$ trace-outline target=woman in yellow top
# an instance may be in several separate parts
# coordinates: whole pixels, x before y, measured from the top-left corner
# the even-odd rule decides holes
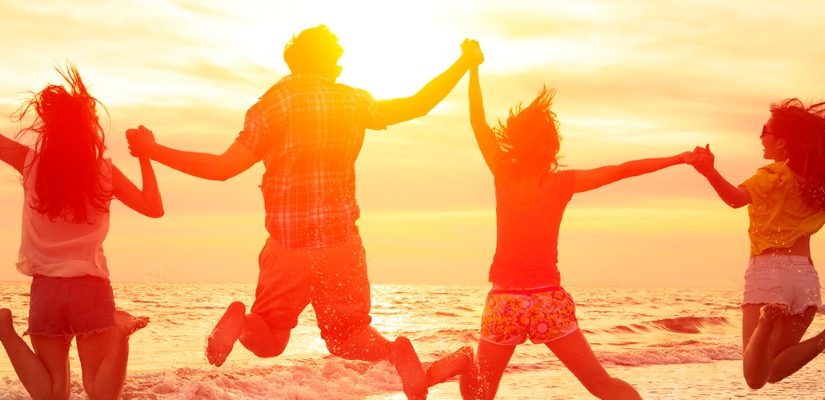
[[[825,102],[807,106],[795,97],[770,106],[771,116],[763,127],[760,137],[764,148],[763,157],[774,162],[758,169],[755,174],[737,187],[732,185],[717,172],[713,164],[714,158],[708,147],[696,149],[695,168],[704,175],[724,202],[735,209],[748,204],[751,254],[745,277],[744,299],[742,303],[743,369],[745,379],[750,388],[759,389],[767,382],[775,383],[794,373],[825,349],[825,331],[800,343],[821,304],[819,279],[810,256],[810,237],[825,224]]]

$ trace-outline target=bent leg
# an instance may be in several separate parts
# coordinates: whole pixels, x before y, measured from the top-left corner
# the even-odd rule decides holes
[[[243,329],[240,335],[240,342],[249,350],[259,357],[264,358],[275,357],[283,353],[289,341],[291,329],[273,327],[267,322],[265,318],[257,314],[247,314],[243,324]]]
[[[781,318],[775,329],[779,340],[777,344],[776,356],[773,360],[767,381],[774,384],[793,374],[825,350],[825,331],[800,343],[802,337],[811,323],[816,313],[816,307],[810,307],[801,314],[790,315]]]
[[[124,311],[118,310],[115,314],[115,326],[110,330],[100,333],[85,335],[77,337],[78,352],[81,364],[83,380],[83,385],[90,399],[95,400],[118,399],[125,382],[129,351],[129,339],[132,333],[145,327],[148,323],[148,318],[142,317],[134,317]]]
[[[420,361],[409,339],[402,336],[391,342],[383,336],[373,327],[369,325],[362,325],[350,331],[347,335],[343,335],[339,332],[322,330],[322,335],[331,354],[346,359],[369,361],[379,361],[386,360],[391,362],[400,376],[405,394],[411,399],[426,399],[428,384],[428,380]]]
[[[34,350],[30,349],[26,343],[16,332],[13,327],[12,314],[8,309],[0,309],[0,339],[21,382],[33,399],[68,399],[70,392],[69,369],[68,354],[71,342],[71,338],[59,338],[36,335],[30,336]]]
[[[476,368],[473,349],[469,346],[463,346],[454,352],[444,357],[433,362],[426,366],[425,370],[428,382],[428,387],[445,381],[457,375],[467,375],[474,376],[473,370]]]
[[[754,319],[758,321],[749,341],[745,345],[742,357],[742,369],[748,386],[754,389],[759,389],[769,381],[776,382],[793,373],[804,365],[800,360],[808,356],[812,348],[808,346],[801,348],[802,352],[791,352],[780,364],[776,364],[776,359],[779,354],[790,347],[798,344],[813,319],[815,309],[806,310],[802,315],[785,315],[786,307],[778,304],[767,304],[762,306],[749,304],[742,307],[743,313],[743,338],[745,333],[744,328],[745,324],[752,326]],[[810,355],[808,361],[816,355]],[[778,371],[772,371],[778,366]]]
[[[589,344],[581,332],[578,328],[575,332],[545,344],[577,378],[591,394],[601,399],[641,399],[636,390],[629,384],[617,378],[610,377],[606,371],[597,360]]]

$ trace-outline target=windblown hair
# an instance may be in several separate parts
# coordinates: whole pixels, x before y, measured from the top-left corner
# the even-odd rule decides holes
[[[89,94],[75,66],[68,64],[65,71],[57,70],[69,86],[50,84],[21,106],[17,113],[17,120],[21,121],[33,109],[36,115],[31,125],[21,130],[18,135],[30,132],[37,134],[35,153],[37,168],[35,191],[31,207],[52,220],[59,218],[76,223],[89,222],[88,211],[92,209],[102,212],[108,211],[108,201],[113,196],[101,186],[100,175],[105,136],[96,111],[97,100]]]
[[[554,171],[558,168],[558,155],[561,139],[558,132],[559,125],[554,112],[550,109],[555,92],[543,87],[539,94],[525,109],[520,105],[510,109],[506,124],[499,121],[498,125],[494,130],[503,153],[502,165],[509,167],[511,171],[521,175]]]
[[[800,179],[800,194],[805,202],[814,209],[825,211],[825,101],[807,106],[797,98],[791,98],[771,105],[770,109],[774,123],[772,132],[785,141],[788,152],[788,164],[791,169]]]
[[[285,47],[283,56],[292,73],[313,73],[326,74],[333,72],[337,75],[338,69],[337,62],[343,53],[343,49],[338,43],[338,37],[331,32],[324,24],[316,27],[307,29],[292,38]]]

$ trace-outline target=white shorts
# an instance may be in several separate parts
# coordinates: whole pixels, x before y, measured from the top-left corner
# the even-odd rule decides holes
[[[745,276],[744,298],[742,304],[781,304],[786,305],[792,314],[800,314],[810,307],[814,306],[818,308],[822,307],[818,274],[808,257],[791,255],[766,254],[752,257],[749,262]]]

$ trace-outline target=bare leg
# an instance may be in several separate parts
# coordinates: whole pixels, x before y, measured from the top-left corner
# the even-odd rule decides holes
[[[111,330],[105,332],[77,337],[78,352],[81,363],[83,379],[83,385],[90,399],[97,400],[117,399],[121,392],[125,381],[129,350],[129,338],[131,334],[145,327],[149,321],[147,317],[134,317],[125,311],[117,310],[115,314],[115,327]]]
[[[68,399],[70,392],[68,353],[71,342],[71,338],[57,338],[35,335],[31,338],[34,351],[30,349],[26,343],[16,332],[13,327],[12,315],[9,309],[0,309],[0,339],[21,382],[33,399]]]
[[[773,346],[770,346],[774,325],[784,311],[783,307],[777,304],[768,304],[761,307],[757,325],[745,347],[743,349],[743,371],[745,379],[749,387],[756,389],[763,387],[767,380],[770,370],[770,366],[775,355],[771,351]]]
[[[761,388],[768,381],[774,382],[782,379],[800,368],[816,355],[810,353],[816,341],[811,342],[784,357],[780,364],[776,364],[776,359],[779,354],[793,346],[798,344],[813,319],[815,312],[815,308],[808,309],[801,315],[785,315],[785,306],[775,304],[768,304],[761,307],[757,325],[745,347],[743,355],[743,371],[745,379],[749,387],[756,389]],[[744,320],[753,320],[756,305],[743,306]],[[804,363],[799,361],[810,356]]]
[[[289,340],[290,334],[290,329],[277,329],[270,327],[262,317],[256,314],[245,314],[245,305],[238,301],[231,303],[209,336],[207,342],[206,356],[210,364],[221,367],[232,350],[236,341],[240,341],[245,347],[259,357],[266,358],[278,356],[283,352]]]
[[[444,357],[429,364],[425,369],[429,386],[433,386],[457,375],[476,375],[471,371],[476,368],[473,349],[469,346],[464,346],[456,351]]]
[[[426,399],[428,392],[428,380],[420,361],[410,341],[405,337],[399,336],[392,345],[392,351],[390,356],[390,360],[401,378],[404,392],[410,400]]]
[[[466,382],[462,382],[462,396],[466,399],[490,400],[494,398],[496,394],[504,371],[515,349],[515,345],[500,345],[487,342],[483,340],[479,342],[478,351],[478,375],[475,390],[475,392],[472,387],[472,381]]]
[[[825,350],[825,331],[803,342],[799,342],[812,321],[816,312],[816,307],[810,307],[802,314],[790,315],[782,318],[775,328],[777,335],[785,340],[779,343],[778,355],[773,360],[767,382],[776,383],[793,374]]]
[[[420,361],[410,341],[405,336],[398,337],[394,342],[390,342],[371,326],[366,325],[354,331],[348,336],[340,338],[327,338],[326,345],[331,354],[347,359],[370,361],[377,361],[388,360],[394,365],[402,381],[405,394],[411,399],[426,398],[428,385],[428,380]]]
[[[590,346],[580,330],[576,330],[575,332],[546,344],[547,346],[577,378],[591,394],[601,399],[642,399],[636,390],[629,384],[617,378],[610,377],[597,360]]]

